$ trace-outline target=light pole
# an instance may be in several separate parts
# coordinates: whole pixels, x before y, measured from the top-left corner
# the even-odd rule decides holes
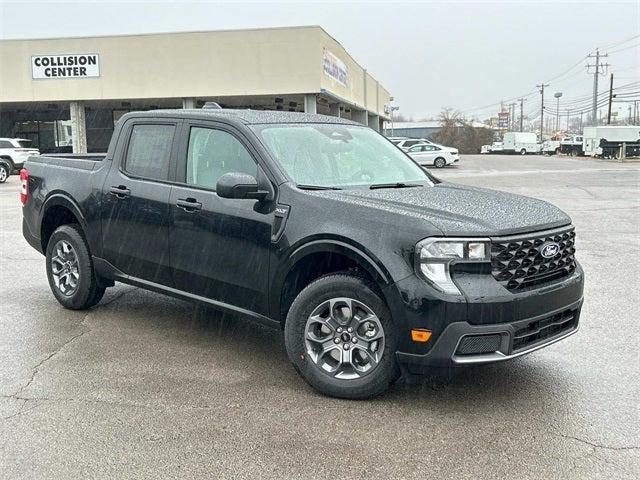
[[[556,122],[556,132],[560,131],[559,130],[559,121],[560,117],[559,106],[560,97],[562,96],[562,92],[556,92],[554,95],[554,96],[557,100]]]
[[[392,103],[394,101],[394,97],[390,97],[389,100],[390,104],[389,105],[389,112],[391,124],[391,135],[393,138],[394,134],[394,127],[393,112],[399,110],[399,108],[400,107],[391,105],[391,101]]]

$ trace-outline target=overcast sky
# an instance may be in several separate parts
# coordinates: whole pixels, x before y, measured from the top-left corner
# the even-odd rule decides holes
[[[621,3],[609,2],[392,2],[218,2],[214,1],[188,2],[139,1],[117,2],[12,2],[0,0],[0,36],[4,39],[119,34],[263,27],[318,24],[322,26],[346,48],[356,60],[389,89],[403,113],[417,118],[437,115],[442,107],[449,106],[483,118],[496,113],[499,105],[487,105],[531,93],[524,112],[537,112],[539,101],[534,85],[548,80],[550,93],[563,91],[561,102],[580,104],[591,94],[593,76],[586,73],[584,57],[599,46],[610,52],[608,60],[615,75],[614,86],[640,80],[640,38],[631,38],[640,35],[640,2],[636,0]],[[601,91],[608,89],[609,75],[601,78]]]

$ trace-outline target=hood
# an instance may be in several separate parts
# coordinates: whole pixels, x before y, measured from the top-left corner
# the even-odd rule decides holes
[[[313,193],[391,214],[399,214],[428,222],[441,231],[443,235],[452,236],[456,235],[467,236],[477,235],[490,236],[498,236],[530,232],[554,228],[569,224],[571,220],[563,211],[544,201],[519,195],[487,189],[446,183],[439,183],[432,187],[366,190],[325,191]]]

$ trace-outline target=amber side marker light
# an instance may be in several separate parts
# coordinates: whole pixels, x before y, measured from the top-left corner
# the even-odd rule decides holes
[[[411,337],[414,342],[420,343],[424,343],[428,342],[432,334],[432,332],[428,330],[424,329],[412,329],[411,332]]]

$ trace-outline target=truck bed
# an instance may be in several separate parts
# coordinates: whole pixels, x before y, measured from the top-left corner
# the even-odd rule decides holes
[[[95,154],[46,154],[30,156],[27,161],[28,164],[34,164],[57,165],[57,166],[87,170],[93,170],[102,161],[106,158],[106,153]]]

